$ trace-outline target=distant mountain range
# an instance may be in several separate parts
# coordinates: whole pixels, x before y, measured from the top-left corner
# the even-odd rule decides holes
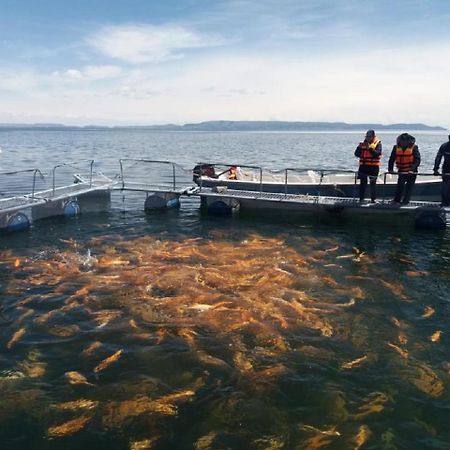
[[[387,131],[391,130],[406,131],[446,131],[446,129],[440,126],[431,126],[420,123],[374,124],[369,123],[351,124],[343,122],[300,122],[278,121],[230,121],[223,120],[219,121],[208,121],[197,123],[190,123],[182,125],[169,124],[165,125],[129,126],[98,126],[94,125],[82,126],[68,126],[60,124],[43,123],[33,124],[0,124],[0,129],[56,130],[60,131],[67,130],[119,130],[136,129],[162,131],[364,131],[370,129],[374,129],[377,131]]]

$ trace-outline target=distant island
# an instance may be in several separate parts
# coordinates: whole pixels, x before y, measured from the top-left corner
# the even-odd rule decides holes
[[[197,123],[190,123],[182,125],[171,124],[163,125],[119,126],[99,126],[95,125],[79,126],[46,123],[38,124],[0,124],[0,130],[10,129],[59,131],[70,130],[143,130],[166,131],[306,131],[364,131],[368,129],[374,129],[377,131],[392,131],[396,130],[401,131],[407,130],[424,131],[446,131],[446,128],[439,126],[431,126],[420,123],[372,124],[374,123],[365,123],[353,124],[342,122],[320,122],[278,121],[233,121],[221,120],[219,121],[208,121]]]

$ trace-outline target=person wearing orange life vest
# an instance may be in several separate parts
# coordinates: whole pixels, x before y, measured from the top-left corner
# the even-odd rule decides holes
[[[238,170],[237,171],[237,166],[231,166],[228,171],[229,172],[228,179],[231,180],[237,180]]]
[[[376,184],[380,166],[382,153],[382,146],[381,141],[377,138],[374,130],[368,130],[365,137],[364,141],[359,144],[354,153],[359,159],[359,163],[358,178],[360,182],[359,198],[360,202],[364,201],[366,188],[368,180],[370,180],[370,188],[371,202],[374,203],[376,199]]]
[[[415,137],[407,133],[403,133],[397,137],[397,142],[394,146],[389,160],[388,167],[389,173],[393,173],[394,163],[396,164],[398,176],[397,186],[395,196],[393,202],[405,205],[409,203],[417,175],[418,168],[420,164],[421,160],[420,152],[416,143]]]

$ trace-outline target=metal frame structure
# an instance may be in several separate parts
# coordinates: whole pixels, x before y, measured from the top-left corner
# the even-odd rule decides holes
[[[121,180],[120,187],[115,186],[113,189],[124,191],[152,192],[157,193],[173,193],[182,194],[192,187],[191,185],[177,187],[177,180],[176,171],[177,167],[185,171],[182,167],[173,162],[169,161],[155,160],[135,158],[119,158],[120,171],[119,178]],[[153,165],[166,165],[171,167],[170,187],[168,186],[148,184],[129,181],[125,182],[124,163],[128,161],[136,163],[143,163]]]
[[[265,169],[273,173],[284,173],[284,192],[285,196],[291,195],[288,193],[289,181],[289,172],[306,173],[313,171],[320,176],[317,186],[322,186],[323,180],[326,175],[339,174],[353,174],[353,199],[357,198],[358,175],[359,171],[334,169],[300,168],[293,167],[276,170],[263,168],[263,166],[243,165],[219,162],[217,163],[197,163],[200,165],[209,165],[213,167],[220,166],[228,167],[235,166],[240,168],[256,170],[259,174],[259,181],[256,182],[259,184],[259,193],[263,194],[263,174]],[[404,174],[399,172],[382,172],[376,177],[377,179],[381,178],[383,180],[382,189],[382,202],[386,202],[385,197],[385,191],[387,183],[387,176],[390,175],[398,176]],[[436,177],[437,175],[433,173],[433,174],[420,173],[420,177]],[[200,189],[204,189],[203,184],[203,176],[198,177],[200,181],[199,185]],[[414,175],[419,175],[419,173],[415,171]],[[333,186],[338,187],[337,183]],[[240,190],[238,189],[229,189],[232,190]],[[226,182],[230,180],[222,180]],[[243,180],[242,181],[247,182],[247,180]],[[372,178],[370,175],[368,178]]]

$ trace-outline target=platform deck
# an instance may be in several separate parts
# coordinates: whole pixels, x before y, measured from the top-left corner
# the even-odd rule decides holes
[[[260,203],[269,205],[271,203],[284,204],[288,210],[289,206],[298,210],[303,207],[309,210],[314,207],[326,209],[329,208],[340,208],[364,211],[381,212],[412,212],[425,209],[442,209],[450,214],[450,208],[442,208],[438,202],[420,201],[412,201],[406,205],[401,205],[388,200],[382,200],[371,203],[368,201],[360,202],[359,199],[338,197],[308,195],[260,192],[229,189],[217,192],[214,188],[203,188],[196,194],[203,198],[216,199],[233,199],[239,201],[245,201],[248,206],[250,200],[256,204]]]

